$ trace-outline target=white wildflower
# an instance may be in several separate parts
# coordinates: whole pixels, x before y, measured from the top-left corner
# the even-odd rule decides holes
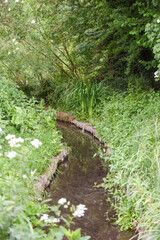
[[[15,0],[15,2],[19,2],[19,0]]]
[[[19,137],[15,139],[17,140],[15,141],[22,143],[24,142],[24,139],[20,137]]]
[[[33,24],[37,21],[34,20],[32,20],[31,23]]]
[[[36,199],[40,202],[42,201],[42,198],[40,198]]]
[[[3,132],[2,128],[0,128],[0,134],[4,134],[4,130]]]
[[[16,50],[19,50],[19,47],[17,47]]]
[[[0,157],[1,156],[4,154],[0,153]]]
[[[11,11],[11,8],[8,8],[8,11]]]
[[[8,55],[12,54],[10,53],[12,52],[8,52]]]
[[[15,135],[9,134],[4,138],[7,140],[9,140],[15,138]]]
[[[60,219],[59,218],[55,218],[53,219],[49,219],[49,222],[52,223],[52,222],[55,223],[59,223],[60,221]]]
[[[74,211],[73,216],[77,217],[81,217],[84,216],[85,210],[87,210],[86,206],[82,204],[78,204],[80,205],[77,205],[75,212]]]
[[[21,145],[16,143],[23,143],[24,141],[25,140],[20,137],[19,138],[11,138],[8,143],[9,143],[10,147],[21,147]]]
[[[67,202],[66,198],[62,198],[58,200],[58,204],[62,205]]]
[[[35,140],[31,141],[31,144],[36,148],[37,148],[42,145],[42,141],[41,143],[38,139],[33,139]]]
[[[16,46],[18,43],[15,38],[13,39],[12,40],[12,41]]]
[[[160,19],[157,19],[157,23],[160,23]]]
[[[64,206],[64,208],[68,208],[70,204],[70,201],[68,201]]]
[[[86,206],[84,204],[80,204],[76,206],[78,207],[76,208],[80,209],[87,210]]]
[[[8,0],[5,0],[5,3],[8,3]]]
[[[80,217],[84,216],[84,211],[78,210],[79,209],[75,210],[75,212],[73,214],[74,217]]]
[[[40,219],[40,221],[43,221],[47,223],[56,223],[60,222],[60,219],[58,218],[47,218],[50,216],[47,214],[43,214]]]
[[[159,78],[159,74],[158,69],[154,74],[154,78]]]
[[[22,179],[26,179],[27,177],[28,176],[24,174],[22,177],[24,178]]]
[[[2,149],[2,146],[0,146],[0,149]]]
[[[21,145],[19,144],[17,144],[16,139],[12,139],[8,142],[11,148],[12,147],[21,147]]]
[[[33,177],[35,173],[37,170],[37,169],[36,169],[32,171],[31,169],[31,177]]]
[[[43,214],[40,219],[40,221],[44,221],[47,222],[48,220],[48,214]]]
[[[10,152],[8,152],[8,154],[6,156],[11,159],[15,157],[17,154],[16,152],[12,151]]]
[[[62,207],[67,208],[68,208],[68,205],[66,204]]]

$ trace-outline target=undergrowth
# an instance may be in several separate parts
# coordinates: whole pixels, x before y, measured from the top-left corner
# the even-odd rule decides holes
[[[43,102],[38,102],[33,98],[28,100],[26,96],[20,91],[16,85],[5,79],[0,79],[0,165],[0,239],[5,240],[19,240],[36,239],[59,240],[63,239],[64,235],[71,240],[89,239],[89,237],[81,237],[81,233],[80,229],[73,231],[70,230],[70,221],[61,216],[61,209],[62,201],[56,206],[48,206],[42,198],[36,193],[35,184],[39,177],[49,165],[51,162],[51,158],[56,155],[62,150],[61,137],[55,127],[55,111],[52,109],[44,110],[44,106]],[[56,225],[63,219],[66,223],[68,228]],[[55,217],[49,217],[46,213],[50,211],[54,212]],[[51,229],[46,233],[46,227]],[[76,207],[70,207],[76,211]],[[73,220],[73,215],[70,219]]]
[[[113,206],[116,210],[117,214],[117,224],[121,225],[121,230],[135,229],[140,239],[160,240],[160,233],[159,229],[160,223],[159,219],[160,213],[160,205],[159,201],[160,195],[160,122],[160,92],[155,92],[154,90],[146,91],[141,89],[136,90],[130,86],[126,92],[118,93],[112,90],[112,94],[106,91],[106,96],[101,98],[99,102],[94,107],[96,111],[91,118],[83,113],[77,102],[70,98],[70,95],[65,98],[69,100],[64,107],[64,109],[73,111],[72,113],[76,115],[76,117],[82,120],[86,120],[91,124],[95,126],[98,134],[107,144],[110,149],[111,153],[102,154],[107,165],[108,163],[110,169],[103,181],[104,188],[112,193],[115,199]]]
[[[123,231],[134,227],[139,231],[139,239],[145,239],[146,235],[151,240],[156,240],[160,239],[160,233],[159,229],[160,223],[159,219],[160,213],[160,204],[159,200],[160,196],[160,122],[160,93],[152,91],[150,92],[134,92],[132,88],[125,94],[119,94],[111,98],[105,103],[101,116],[101,121],[96,123],[96,128],[100,136],[104,139],[111,151],[111,157],[109,157],[107,152],[104,158],[106,162],[110,164],[110,171],[104,179],[104,187],[112,193],[115,198],[115,202],[114,206],[117,212],[117,222]]]
[[[76,116],[80,119],[88,118],[92,119],[94,116],[99,114],[101,108],[97,108],[98,105],[99,107],[106,97],[106,91],[107,87],[105,85],[104,87],[104,82],[97,83],[99,82],[94,81],[89,78],[82,76],[82,80],[75,80],[71,83],[68,86],[66,83],[66,90],[63,90],[63,94],[61,94],[57,104],[57,109],[60,109],[60,111],[70,112],[76,114]]]

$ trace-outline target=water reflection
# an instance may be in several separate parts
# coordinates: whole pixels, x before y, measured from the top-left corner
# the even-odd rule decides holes
[[[133,232],[119,232],[119,228],[113,224],[113,220],[114,214],[109,205],[106,201],[106,193],[104,193],[104,189],[95,187],[95,182],[98,186],[102,181],[102,178],[106,176],[99,157],[92,157],[98,151],[99,145],[90,137],[79,132],[75,129],[71,129],[68,124],[61,124],[60,128],[62,132],[64,141],[72,149],[69,158],[68,164],[63,164],[60,168],[60,173],[51,187],[51,192],[52,204],[56,204],[60,198],[64,197],[72,203],[76,205],[80,204],[85,204],[88,209],[85,214],[85,216],[81,218],[77,218],[75,224],[71,229],[82,228],[82,236],[90,235],[92,240],[129,240],[133,236]],[[107,220],[109,217],[110,221]]]

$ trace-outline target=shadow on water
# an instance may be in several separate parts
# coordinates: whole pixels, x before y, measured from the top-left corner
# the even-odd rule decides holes
[[[77,129],[75,129],[68,124],[59,123],[58,127],[62,132],[63,140],[71,149],[68,162],[63,164],[59,167],[59,173],[57,178],[52,184],[50,189],[50,193],[52,200],[51,205],[57,204],[58,200],[63,197],[72,202],[71,203],[76,205],[80,204],[85,204],[88,209],[83,217],[79,218],[76,218],[75,225],[73,225],[72,229],[81,228],[82,232],[82,236],[89,235],[92,240],[129,240],[133,236],[133,232],[119,232],[119,228],[113,224],[113,220],[114,214],[106,200],[107,196],[107,193],[104,193],[104,189],[100,187],[99,188],[95,187],[95,182],[97,186],[102,183],[102,179],[106,174],[102,165],[102,162],[98,156],[93,157],[99,148],[99,144],[94,141],[91,137],[79,132]]]

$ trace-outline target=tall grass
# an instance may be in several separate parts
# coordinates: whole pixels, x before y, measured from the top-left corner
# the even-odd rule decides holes
[[[49,159],[58,153],[61,149],[60,137],[55,128],[55,124],[53,120],[54,114],[51,110],[45,112],[43,102],[39,103],[34,99],[28,100],[26,96],[20,91],[16,85],[5,79],[0,79],[0,158],[0,235],[0,239],[35,239],[44,239],[46,235],[44,231],[33,227],[42,226],[38,218],[45,211],[49,211],[45,204],[38,203],[36,194],[33,187],[35,182],[39,176],[50,163]],[[15,135],[16,139],[21,139],[22,141],[14,146],[10,145],[6,137],[10,135],[8,134]],[[38,139],[43,145],[36,149],[31,143],[34,139]],[[9,157],[9,152],[13,156]]]
[[[159,228],[160,220],[160,205],[159,201],[160,195],[160,93],[155,93],[154,91],[137,93],[137,92],[130,91],[122,95],[117,95],[109,99],[104,105],[101,122],[97,123],[96,126],[100,136],[106,141],[111,149],[111,157],[105,155],[105,161],[110,163],[110,171],[104,179],[104,187],[112,192],[115,198],[115,205],[118,218],[117,223],[121,225],[121,229],[125,230],[134,226],[141,232],[146,234],[138,238],[143,240],[147,236],[151,239],[157,240],[160,239],[160,232]]]
[[[103,83],[99,83],[89,79],[90,78],[83,78],[81,79],[75,80],[71,85],[67,87],[67,88],[63,93],[60,98],[59,103],[58,105],[65,111],[73,111],[77,113],[79,117],[92,118],[93,114],[96,110],[96,105],[99,104],[104,97],[105,93],[105,89]]]

